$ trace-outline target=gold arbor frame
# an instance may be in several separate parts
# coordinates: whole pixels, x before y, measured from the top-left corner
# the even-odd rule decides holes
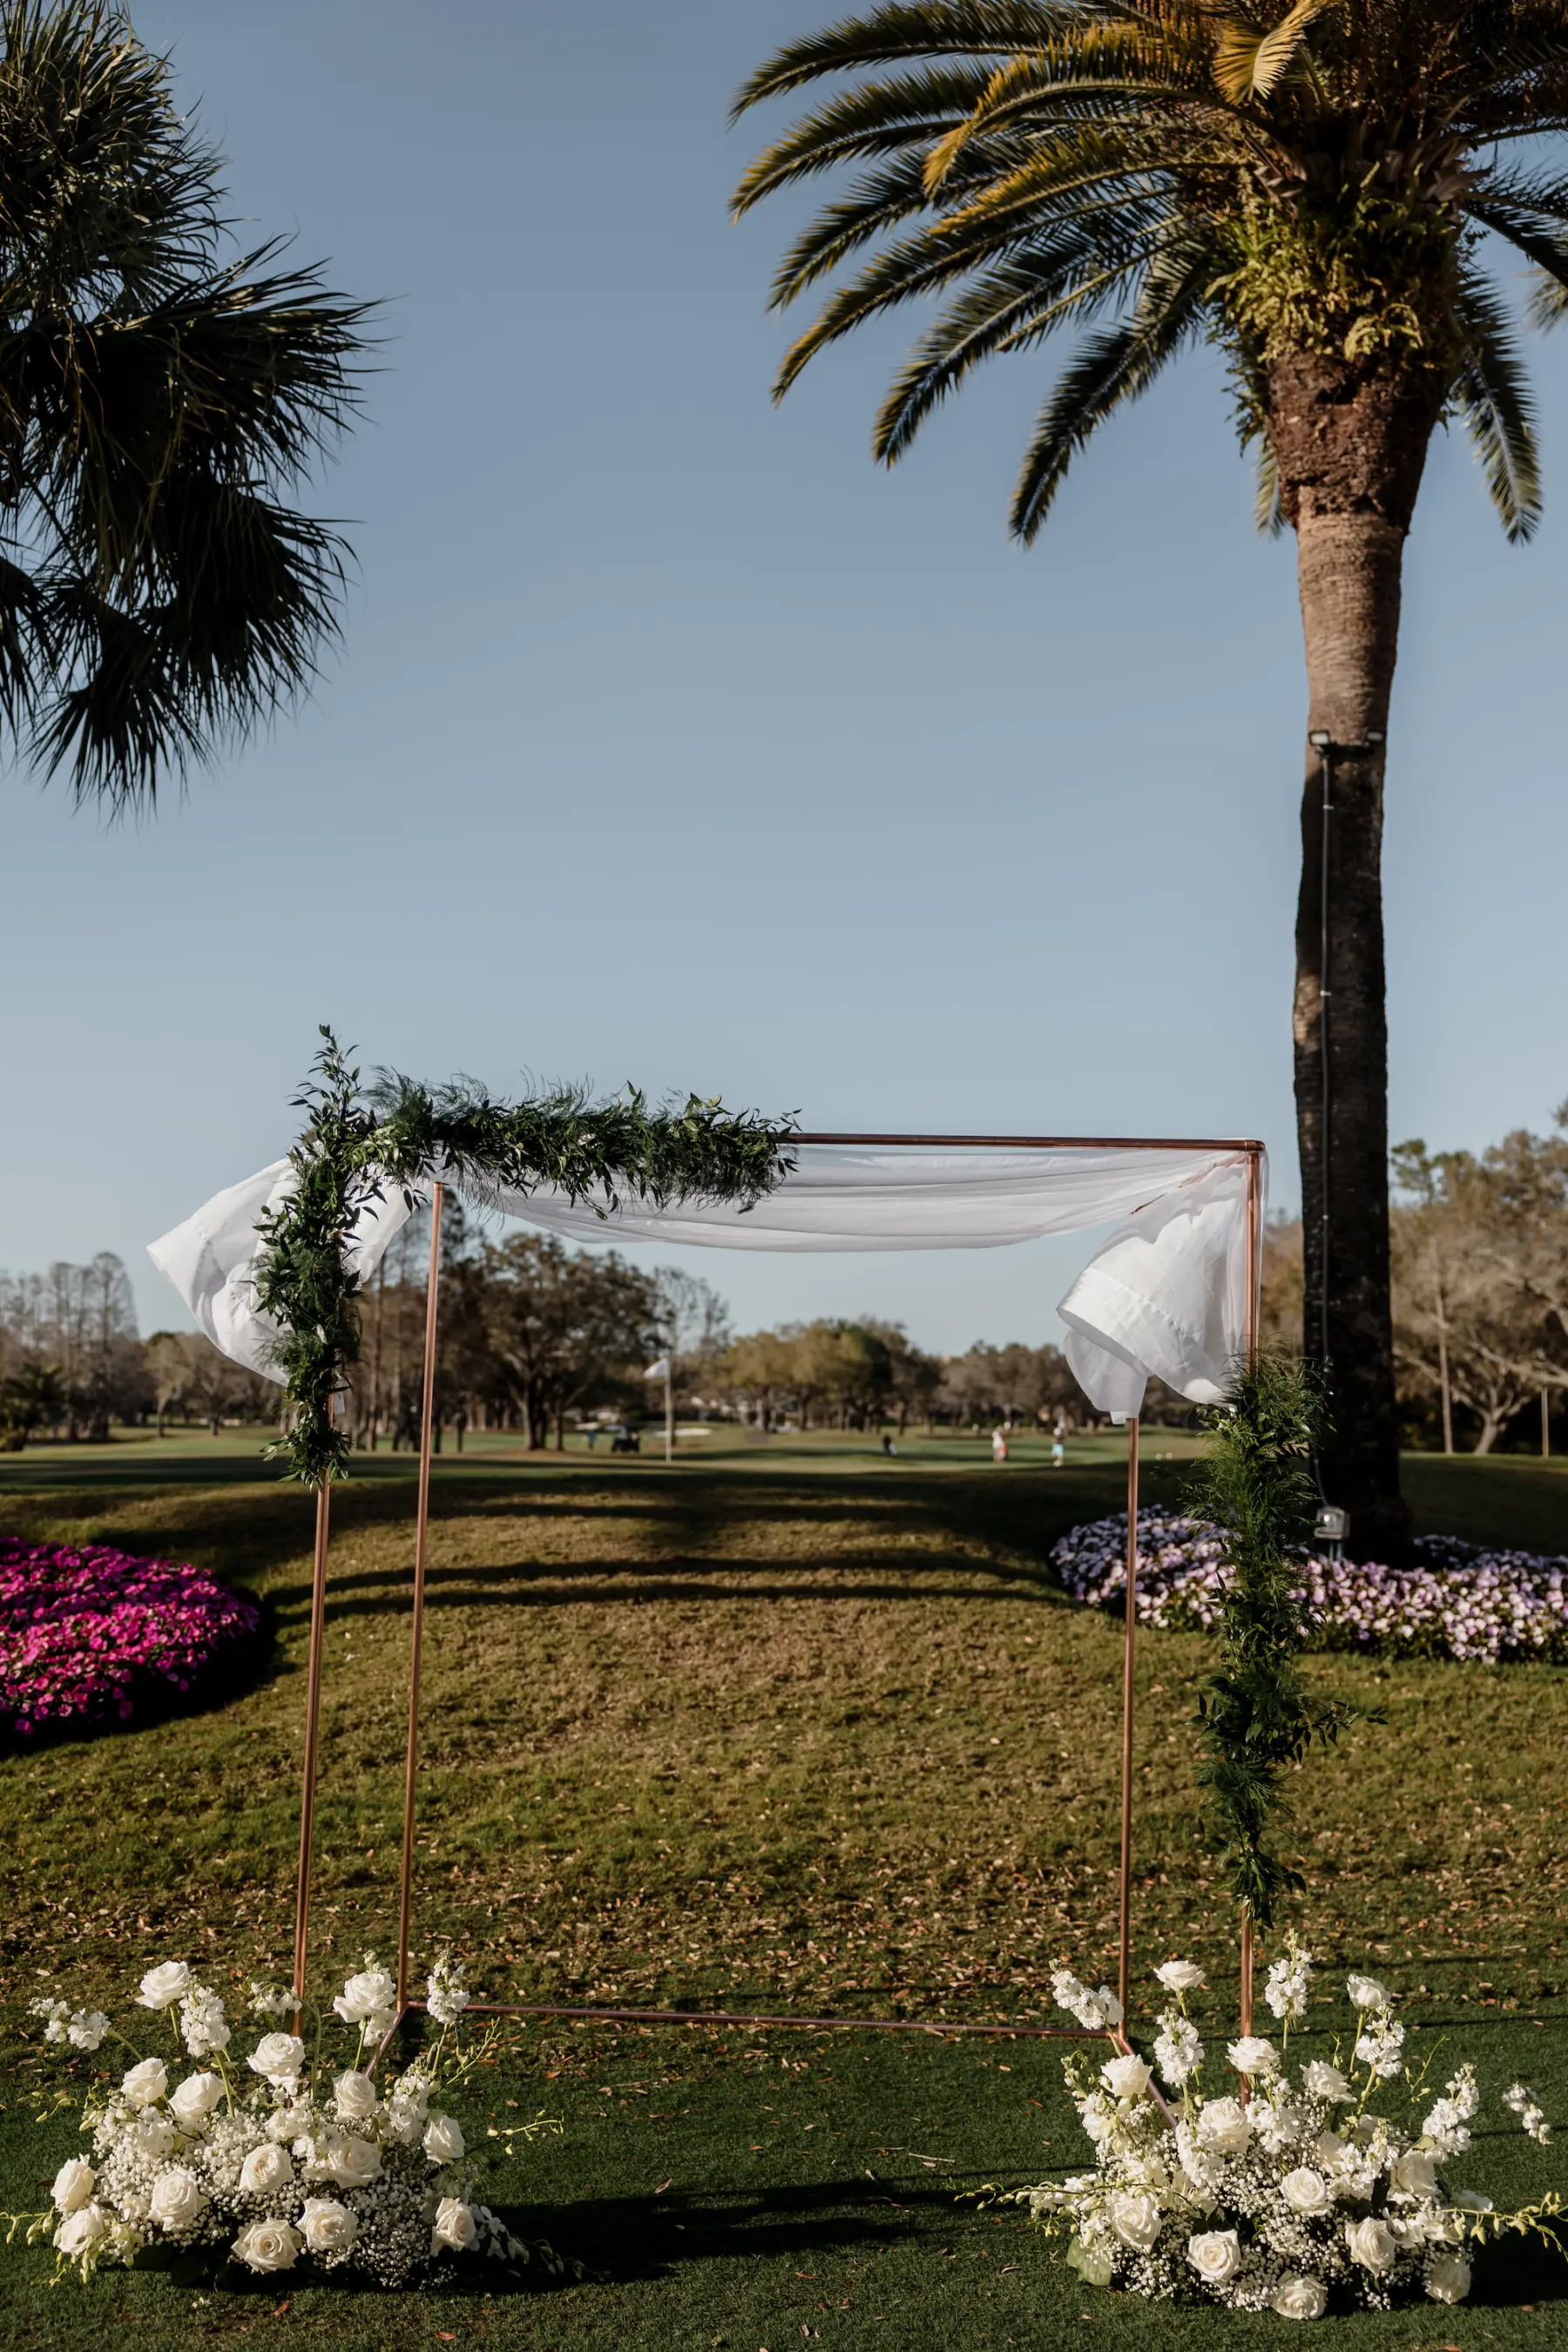
[[[440,1239],[445,1186],[437,1181],[431,1187],[431,1228],[424,1354],[405,1772],[396,1976],[397,2025],[424,2004],[409,1999],[408,1967],[413,1913],[421,1681],[439,1298]],[[1259,1337],[1263,1144],[1252,1139],[1045,1137],[799,1132],[787,1138],[788,1144],[912,1150],[1229,1151],[1247,1159],[1245,1347],[1250,1359]],[[1086,2038],[1084,2027],[811,2016],[791,2013],[539,2003],[475,2002],[473,2008],[491,2013],[632,2023],[997,2034],[1050,2038]],[[1130,2007],[1139,1426],[1136,1417],[1128,1423],[1127,1492],[1128,1529],[1121,1698],[1118,1995],[1124,2019]],[[308,1946],[326,1579],[330,1488],[323,1484],[317,1499],[294,1954],[294,1992],[303,1995]],[[1240,1927],[1241,2031],[1252,2030],[1252,1922],[1244,1912]]]

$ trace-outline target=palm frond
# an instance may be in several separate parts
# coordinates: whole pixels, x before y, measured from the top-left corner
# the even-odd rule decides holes
[[[1151,264],[1131,318],[1088,339],[1066,369],[1039,416],[1015,488],[1010,517],[1013,532],[1027,544],[1036,538],[1077,454],[1101,423],[1145,391],[1163,369],[1200,330],[1216,262],[1212,240],[1201,228],[1186,228],[1173,236]]]
[[[1532,403],[1514,338],[1495,293],[1479,273],[1468,270],[1462,278],[1458,310],[1467,334],[1467,350],[1453,397],[1479,457],[1491,499],[1510,542],[1526,541],[1532,536],[1541,514],[1542,490]]]
[[[1215,47],[1214,73],[1223,93],[1235,103],[1271,96],[1301,48],[1309,27],[1327,4],[1327,0],[1298,0],[1283,18],[1267,30],[1258,31],[1233,18],[1222,25]]]
[[[731,121],[763,100],[786,94],[823,76],[928,55],[992,57],[1039,46],[1081,19],[1081,10],[1072,5],[1052,5],[1049,0],[912,0],[912,5],[879,6],[865,17],[851,17],[782,47],[742,85],[731,105]]]
[[[793,126],[785,135],[767,148],[746,171],[731,200],[731,215],[739,218],[769,193],[851,161],[879,157],[912,145],[922,152],[968,114],[988,80],[984,71],[943,68],[920,74],[891,77],[842,93]]]

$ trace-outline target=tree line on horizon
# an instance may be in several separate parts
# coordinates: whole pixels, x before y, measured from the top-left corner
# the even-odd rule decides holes
[[[648,1364],[669,1353],[681,1411],[742,1421],[756,1428],[862,1430],[1016,1425],[1078,1429],[1096,1422],[1057,1346],[977,1342],[961,1355],[922,1350],[900,1322],[872,1316],[803,1320],[737,1336],[720,1294],[682,1269],[640,1269],[612,1250],[574,1250],[551,1236],[517,1230],[496,1238],[451,1202],[444,1223],[441,1318],[435,1403],[438,1443],[478,1430],[519,1432],[531,1450],[563,1445],[568,1428],[641,1419],[662,1405],[662,1390],[643,1379]],[[1516,1130],[1479,1155],[1405,1143],[1393,1154],[1394,1322],[1403,1437],[1406,1445],[1479,1452],[1539,1443],[1542,1405],[1568,1392],[1568,1104],[1549,1136]],[[198,1334],[161,1331],[141,1339],[130,1281],[121,1259],[104,1251],[84,1265],[58,1262],[42,1273],[0,1276],[0,1450],[15,1450],[43,1431],[66,1441],[103,1442],[114,1427],[266,1423],[278,1413],[277,1386],[229,1361]],[[361,1302],[362,1349],[345,1409],[356,1448],[414,1447],[418,1438],[429,1223],[417,1214],[395,1239]],[[1304,1304],[1300,1219],[1274,1219],[1265,1239],[1264,1342],[1294,1353]],[[1185,1401],[1152,1384],[1144,1419],[1179,1424],[1192,1416]]]

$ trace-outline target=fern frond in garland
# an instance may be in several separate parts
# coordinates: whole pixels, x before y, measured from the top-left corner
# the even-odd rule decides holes
[[[1323,1422],[1321,1396],[1309,1370],[1295,1359],[1264,1358],[1235,1377],[1225,1402],[1205,1412],[1212,1449],[1193,1499],[1194,1507],[1224,1538],[1226,1554],[1221,1664],[1201,1690],[1197,1719],[1203,1753],[1198,1776],[1224,1835],[1223,1855],[1237,1899],[1260,1928],[1272,1924],[1278,1899],[1305,1883],[1274,1848],[1270,1834],[1289,1817],[1281,1789],[1283,1775],[1316,1745],[1328,1746],[1363,1715],[1338,1700],[1316,1697],[1307,1689],[1300,1664],[1310,1623],[1300,1585],[1300,1563],[1316,1499],[1310,1466]]]
[[[657,1208],[682,1200],[736,1202],[748,1209],[775,1186],[795,1164],[786,1146],[794,1114],[777,1119],[726,1111],[717,1097],[652,1107],[637,1088],[598,1102],[579,1087],[555,1086],[523,1102],[506,1104],[469,1079],[434,1088],[384,1072],[366,1093],[325,1024],[321,1047],[296,1105],[310,1113],[306,1130],[289,1156],[298,1179],[289,1195],[262,1223],[263,1247],[256,1276],[258,1305],[281,1329],[278,1358],[292,1417],[287,1434],[267,1452],[286,1460],[289,1474],[312,1488],[346,1475],[351,1455],[346,1434],[333,1424],[332,1404],[360,1351],[356,1276],[345,1261],[344,1242],[360,1213],[395,1187],[410,1192],[437,1179],[490,1201],[551,1185],[574,1202],[589,1201],[607,1218],[625,1198]]]

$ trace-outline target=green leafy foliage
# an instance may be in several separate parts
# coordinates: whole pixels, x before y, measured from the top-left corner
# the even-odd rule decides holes
[[[289,1475],[313,1488],[346,1474],[350,1453],[347,1433],[333,1422],[333,1402],[360,1351],[356,1276],[345,1258],[344,1243],[358,1215],[396,1185],[410,1193],[434,1181],[453,1182],[479,1199],[525,1195],[546,1184],[608,1217],[625,1198],[658,1208],[686,1198],[754,1205],[795,1164],[785,1144],[793,1118],[727,1112],[717,1097],[652,1108],[637,1088],[596,1102],[581,1087],[556,1086],[516,1105],[500,1102],[471,1079],[435,1088],[384,1072],[367,1090],[324,1024],[321,1045],[296,1106],[309,1113],[305,1131],[290,1155],[297,1181],[288,1198],[263,1222],[264,1249],[256,1273],[258,1304],[283,1332],[277,1355],[292,1418],[286,1435],[268,1452],[287,1461]]]
[[[1307,1689],[1300,1665],[1310,1622],[1298,1590],[1300,1548],[1310,1532],[1315,1496],[1310,1467],[1322,1423],[1322,1400],[1310,1371],[1293,1358],[1264,1357],[1235,1377],[1226,1402],[1203,1415],[1211,1435],[1211,1454],[1194,1488],[1194,1505],[1225,1538],[1227,1562],[1220,1664],[1200,1689],[1197,1716],[1202,1754],[1197,1776],[1224,1834],[1223,1858],[1237,1899],[1260,1928],[1272,1925],[1279,1896],[1305,1884],[1269,1843],[1271,1831],[1285,1816],[1282,1778],[1316,1744],[1327,1746],[1363,1714],[1337,1700],[1316,1697]]]

